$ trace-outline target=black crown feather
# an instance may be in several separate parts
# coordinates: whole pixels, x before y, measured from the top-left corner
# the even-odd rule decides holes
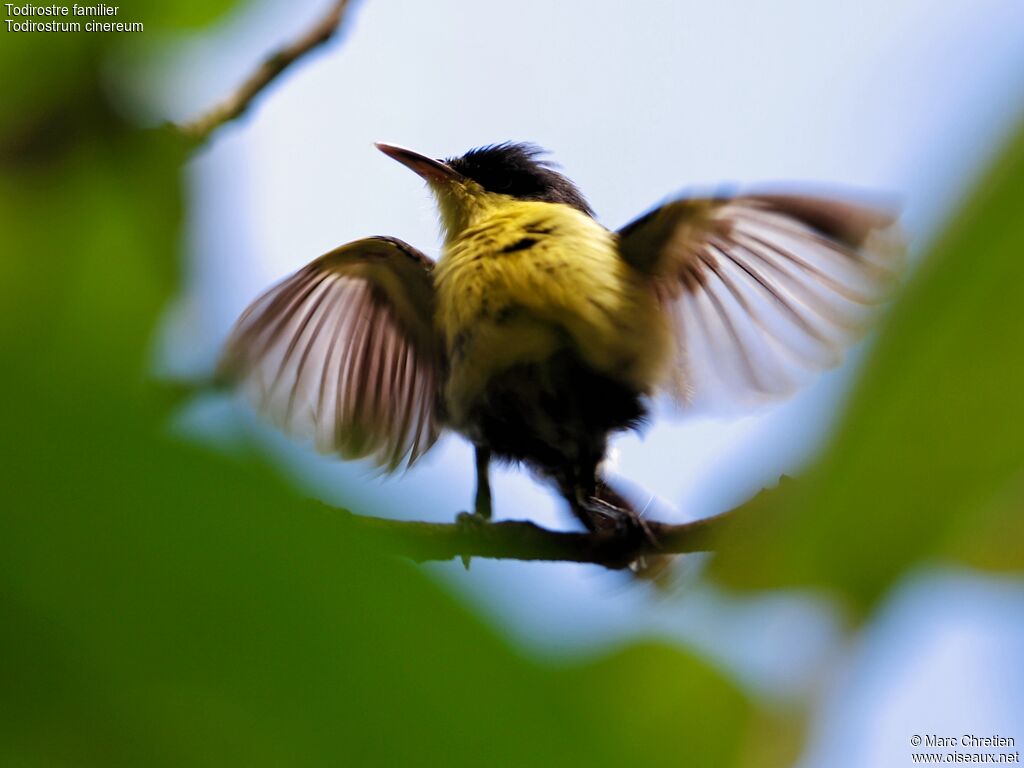
[[[590,216],[594,215],[588,203],[573,182],[553,168],[549,161],[539,158],[546,152],[535,144],[505,142],[473,149],[462,156],[444,161],[455,171],[477,182],[487,191],[508,195],[521,199],[566,204]]]

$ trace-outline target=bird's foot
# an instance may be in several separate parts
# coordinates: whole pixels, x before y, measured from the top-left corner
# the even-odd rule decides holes
[[[457,514],[455,521],[457,526],[467,531],[479,531],[481,527],[488,524],[490,516],[479,511],[470,513],[471,512],[462,511]],[[471,563],[471,556],[467,554],[461,554],[460,558],[465,569],[468,571]]]
[[[628,536],[640,532],[654,547],[659,545],[650,527],[641,515],[631,508],[622,508],[597,497],[590,497],[584,503],[584,508],[591,514],[611,525],[619,535]]]
[[[487,524],[490,522],[490,516],[479,512],[473,512],[461,511],[456,515],[455,522],[461,526],[472,526],[474,529]]]

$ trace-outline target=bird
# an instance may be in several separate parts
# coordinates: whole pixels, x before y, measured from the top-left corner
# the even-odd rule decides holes
[[[475,148],[460,156],[438,160],[396,145],[377,142],[377,149],[422,177],[436,200],[444,245],[436,262],[400,238],[376,236],[355,240],[326,253],[266,291],[243,312],[230,333],[219,364],[219,376],[238,385],[270,420],[292,436],[312,438],[317,450],[347,459],[368,459],[389,474],[412,466],[446,432],[458,433],[474,446],[476,483],[472,509],[459,518],[485,522],[493,516],[490,467],[495,460],[524,466],[558,490],[574,517],[589,531],[642,528],[641,514],[612,485],[603,467],[612,435],[642,427],[658,397],[682,409],[750,407],[789,395],[816,372],[838,365],[843,349],[858,339],[900,275],[904,250],[894,209],[846,196],[787,190],[683,195],[656,206],[616,231],[603,227],[580,190],[535,144],[506,142]]]

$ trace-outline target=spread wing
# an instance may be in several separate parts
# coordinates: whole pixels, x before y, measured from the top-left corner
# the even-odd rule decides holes
[[[321,257],[267,291],[246,309],[231,332],[220,365],[221,374],[239,383],[257,406],[285,431],[298,436],[314,438],[317,450],[350,458],[368,457],[389,470],[411,464],[431,446],[439,434],[436,406],[440,355],[433,328],[434,298],[431,261],[419,251],[398,239],[375,237],[351,242]]]
[[[837,365],[843,348],[858,338],[876,305],[901,271],[903,249],[891,213],[847,202],[798,195],[751,195],[720,199],[683,199],[666,204],[631,223],[619,232],[622,257],[650,277],[672,322],[676,345],[674,376],[665,386],[683,402],[716,405],[757,402],[788,395],[812,373]]]

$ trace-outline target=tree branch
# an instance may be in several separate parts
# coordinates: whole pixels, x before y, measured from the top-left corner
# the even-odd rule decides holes
[[[729,512],[683,524],[645,521],[649,533],[637,528],[622,531],[605,530],[588,533],[552,531],[526,521],[432,523],[394,520],[348,513],[355,524],[387,538],[398,553],[419,562],[475,557],[537,561],[560,561],[597,564],[610,569],[623,569],[642,557],[712,551],[727,529],[734,526],[744,511],[742,506]]]
[[[293,63],[335,36],[344,18],[351,0],[336,0],[325,15],[297,39],[268,56],[246,80],[225,99],[197,119],[177,126],[178,130],[190,141],[197,144],[202,143],[219,126],[242,115],[261,92]]]

